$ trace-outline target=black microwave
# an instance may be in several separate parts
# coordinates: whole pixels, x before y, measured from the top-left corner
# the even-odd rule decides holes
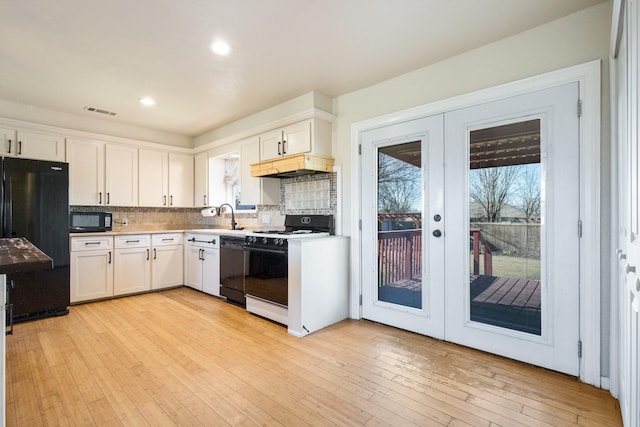
[[[70,232],[74,233],[81,232],[97,232],[112,231],[112,213],[108,212],[70,212]]]

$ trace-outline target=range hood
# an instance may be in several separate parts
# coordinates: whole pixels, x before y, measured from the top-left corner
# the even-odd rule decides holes
[[[256,163],[251,165],[251,175],[254,177],[274,177],[285,178],[311,174],[333,172],[334,159],[329,157],[320,156],[308,154],[300,154]]]

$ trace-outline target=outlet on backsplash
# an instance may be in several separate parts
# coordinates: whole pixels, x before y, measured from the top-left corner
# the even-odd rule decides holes
[[[128,226],[128,218],[124,217],[121,220],[121,225],[124,226]]]

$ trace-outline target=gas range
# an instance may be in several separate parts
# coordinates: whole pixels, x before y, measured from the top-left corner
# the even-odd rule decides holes
[[[333,233],[333,217],[330,215],[287,215],[285,218],[285,230],[278,230],[256,231],[247,233],[245,240],[245,249],[275,249],[286,250],[288,239],[295,239],[328,236]]]

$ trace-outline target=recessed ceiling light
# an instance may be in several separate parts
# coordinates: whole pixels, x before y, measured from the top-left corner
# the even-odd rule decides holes
[[[210,50],[216,54],[225,56],[229,54],[231,52],[231,48],[226,42],[218,40],[219,41],[212,42],[209,46]]]
[[[149,97],[142,97],[144,98],[140,98],[139,101],[140,103],[146,106],[152,106],[156,104],[155,100]]]

